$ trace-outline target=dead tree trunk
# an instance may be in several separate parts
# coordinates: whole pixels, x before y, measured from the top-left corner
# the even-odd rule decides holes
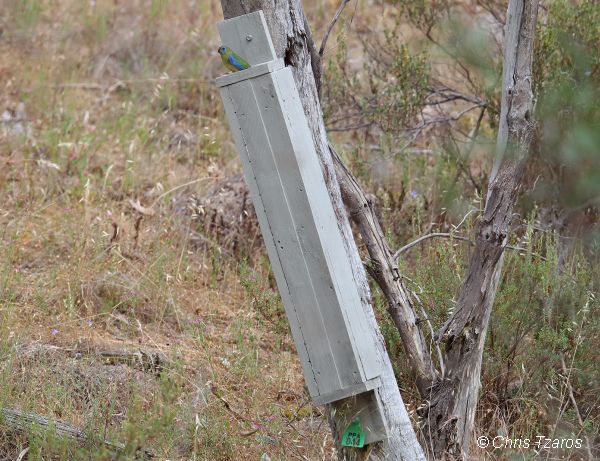
[[[283,57],[287,65],[292,67],[294,77],[311,130],[316,150],[320,160],[328,190],[334,206],[354,277],[361,296],[363,307],[365,311],[382,366],[382,386],[376,390],[383,405],[391,436],[388,440],[366,450],[339,449],[340,459],[351,460],[365,459],[378,460],[424,460],[425,458],[400,395],[391,364],[370,303],[370,292],[362,264],[343,205],[331,155],[329,149],[317,90],[320,79],[320,62],[300,0],[285,0],[277,2],[270,0],[221,0],[224,15],[226,19],[263,9],[270,30],[277,55]],[[336,408],[330,407],[330,419],[335,440],[339,442],[339,435],[346,427],[339,427]]]
[[[505,31],[505,43],[501,115],[497,145],[497,156],[489,187],[484,213],[476,231],[476,242],[471,256],[468,270],[459,294],[456,306],[452,315],[437,335],[445,347],[445,372],[443,378],[434,385],[426,417],[428,428],[424,433],[431,435],[431,446],[436,457],[441,457],[445,454],[458,458],[464,455],[469,449],[480,385],[480,376],[483,352],[489,320],[501,273],[504,251],[507,244],[509,228],[514,205],[518,197],[526,159],[535,129],[532,119],[533,105],[532,80],[532,59],[538,4],[538,0],[510,0]]]

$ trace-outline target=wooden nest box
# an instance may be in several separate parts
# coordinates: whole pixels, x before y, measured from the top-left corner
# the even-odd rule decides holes
[[[218,27],[223,45],[228,46],[252,65],[249,69],[220,76],[217,81],[235,143],[239,152],[244,172],[298,353],[302,363],[306,385],[315,404],[326,404],[346,400],[350,418],[360,414],[367,433],[367,443],[384,438],[386,431],[378,397],[372,391],[380,386],[381,365],[376,352],[374,334],[370,329],[334,210],[292,73],[276,55],[263,13],[259,11],[221,22]]]

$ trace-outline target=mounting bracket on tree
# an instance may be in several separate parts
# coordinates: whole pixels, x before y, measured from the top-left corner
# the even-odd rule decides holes
[[[381,386],[381,368],[374,344],[375,338],[370,330],[350,264],[349,256],[345,247],[292,72],[276,54],[262,10],[221,22],[218,26],[222,43],[243,57],[252,66],[245,70],[221,76],[216,80],[242,164],[245,176],[302,366],[307,387],[315,404],[328,404],[344,400],[345,405],[335,407],[347,412],[348,425],[358,417],[366,435],[366,444],[387,438],[388,430],[379,396],[373,390]]]

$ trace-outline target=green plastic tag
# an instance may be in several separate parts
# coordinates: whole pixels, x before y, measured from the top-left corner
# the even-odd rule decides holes
[[[361,448],[364,446],[365,438],[365,434],[362,430],[359,418],[356,418],[348,427],[342,436],[342,440],[341,445],[351,447]]]

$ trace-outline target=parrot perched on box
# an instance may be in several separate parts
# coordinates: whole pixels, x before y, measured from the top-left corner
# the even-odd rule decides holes
[[[221,46],[218,50],[224,65],[233,72],[248,69],[250,66],[244,59],[233,51],[229,47]]]

